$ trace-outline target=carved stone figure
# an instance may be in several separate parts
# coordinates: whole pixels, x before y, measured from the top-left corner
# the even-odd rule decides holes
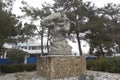
[[[52,38],[50,49],[50,55],[71,55],[72,54],[71,49],[71,48],[68,44],[66,40],[66,36],[70,28],[70,25],[69,20],[65,14],[63,13],[54,13],[46,17],[42,20],[41,21],[41,25],[42,25],[50,29],[50,31]]]

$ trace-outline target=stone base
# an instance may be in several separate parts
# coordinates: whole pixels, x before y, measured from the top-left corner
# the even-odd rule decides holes
[[[86,74],[86,61],[84,57],[78,56],[46,56],[42,57],[39,57],[37,63],[37,70],[38,76],[45,78],[48,80],[57,79],[69,77],[76,77],[81,75],[82,74]]]

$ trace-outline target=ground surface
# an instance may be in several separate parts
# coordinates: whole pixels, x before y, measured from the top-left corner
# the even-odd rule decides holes
[[[59,80],[92,80],[90,79],[95,80],[120,80],[120,74],[110,73],[105,72],[91,71],[87,71],[87,76],[88,74],[87,78],[85,75],[86,78],[85,79],[83,78],[84,76],[81,77],[84,79],[79,79],[81,78],[77,79],[79,78],[77,77],[72,78],[58,79]],[[18,73],[4,74],[0,74],[0,80],[46,80],[42,78],[41,78],[36,75],[36,71],[32,72],[24,72]]]

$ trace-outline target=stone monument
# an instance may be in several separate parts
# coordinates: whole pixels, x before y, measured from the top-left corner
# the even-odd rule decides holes
[[[50,49],[50,55],[71,55],[72,54],[71,49],[71,48],[68,44],[66,40],[66,38],[67,34],[70,29],[70,24],[69,20],[65,14],[63,13],[55,13],[53,14],[52,14],[43,19],[41,22],[42,25],[50,29],[50,31],[52,38]]]
[[[41,21],[41,25],[45,27],[50,29],[51,37],[52,35],[52,40],[50,48],[50,55],[46,56],[42,56],[38,58],[37,63],[37,70],[38,76],[46,78],[48,80],[58,79],[63,78],[72,77],[76,77],[86,73],[86,61],[84,57],[82,56],[72,56],[71,47],[67,44],[66,37],[68,32],[70,28],[70,24],[69,20],[65,14],[63,13],[54,13],[46,17],[42,20]]]

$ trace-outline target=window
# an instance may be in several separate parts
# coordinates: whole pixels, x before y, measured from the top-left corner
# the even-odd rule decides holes
[[[27,49],[27,46],[21,46],[21,49]]]
[[[29,50],[37,50],[37,46],[29,46]]]
[[[32,46],[29,46],[29,50],[32,50]]]
[[[37,46],[37,49],[40,50],[41,48],[41,46]]]

